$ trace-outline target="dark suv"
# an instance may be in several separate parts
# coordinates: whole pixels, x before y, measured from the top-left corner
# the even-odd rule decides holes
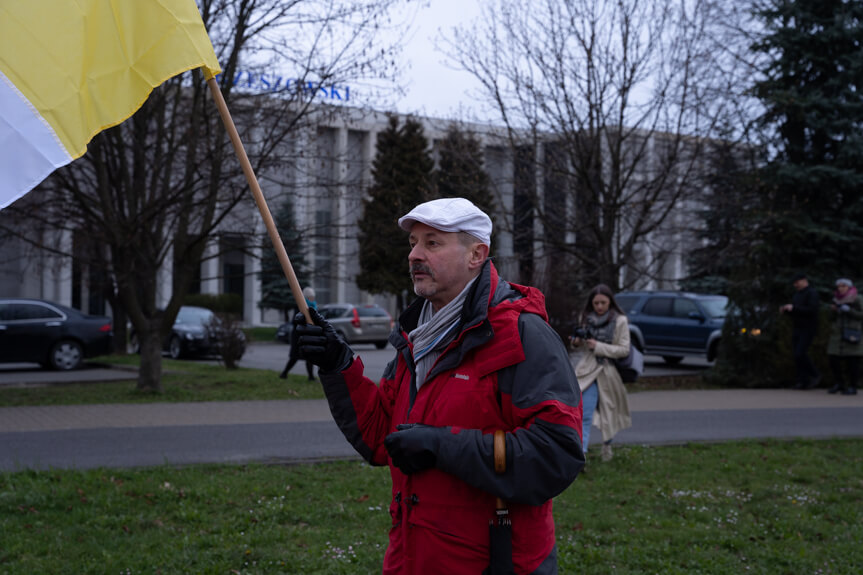
[[[623,292],[614,297],[628,316],[632,341],[644,354],[659,355],[669,364],[679,363],[685,356],[700,356],[712,362],[716,357],[728,301],[727,296],[671,291],[641,291],[637,292]]]

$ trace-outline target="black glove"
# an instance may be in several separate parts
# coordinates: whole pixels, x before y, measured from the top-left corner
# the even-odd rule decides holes
[[[291,338],[292,354],[295,347],[300,357],[319,367],[321,371],[325,373],[340,372],[349,367],[353,360],[353,351],[343,339],[339,336],[330,323],[325,320],[314,308],[309,308],[309,313],[314,325],[307,324],[303,313],[296,314],[293,321],[294,326]]]
[[[447,428],[430,426],[421,424],[401,424],[397,426],[397,431],[388,435],[385,439],[384,444],[395,466],[399,468],[404,474],[411,474],[435,467],[443,433],[448,433]]]

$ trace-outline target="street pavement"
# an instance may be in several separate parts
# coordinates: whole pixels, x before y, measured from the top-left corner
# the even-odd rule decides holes
[[[358,457],[333,422],[325,400],[288,400],[280,401],[254,401],[22,407],[0,408],[0,471],[27,469],[121,467],[253,462],[288,463]],[[730,389],[726,390],[651,391],[629,394],[633,426],[617,435],[615,443],[658,445],[721,441],[733,439],[863,437],[863,396],[828,395],[824,389],[801,391],[782,389]],[[52,372],[8,368],[0,370],[0,385],[49,385]],[[382,352],[379,361],[371,350],[359,351],[365,362],[381,370],[389,354]],[[135,372],[112,373],[120,381],[134,380]],[[269,350],[283,359],[286,346]]]
[[[88,363],[81,369],[65,372],[47,370],[35,363],[9,363],[0,365],[0,387],[51,385],[86,382],[131,381],[136,380],[136,372],[134,368],[122,368]],[[257,342],[248,346],[246,353],[239,363],[240,367],[262,369],[280,372],[288,359],[289,345],[273,342]],[[685,358],[682,363],[673,366],[666,364],[659,356],[645,356],[645,368],[644,377],[663,376],[685,376],[699,373],[712,364],[701,358]],[[386,366],[394,357],[395,352],[390,346],[380,351],[372,344],[353,344],[354,351],[362,358],[368,376],[376,380],[382,375]],[[306,375],[304,362],[300,361],[292,369],[290,373],[300,375]],[[217,363],[216,358],[187,360],[211,363]],[[570,359],[574,362],[578,359],[574,356]]]

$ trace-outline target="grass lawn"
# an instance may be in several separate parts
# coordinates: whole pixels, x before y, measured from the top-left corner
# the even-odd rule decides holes
[[[0,477],[0,574],[59,573],[244,573],[374,573],[380,570],[389,522],[389,478],[387,470],[352,461],[304,466],[205,466],[1,473]],[[824,441],[755,441],[669,447],[619,446],[609,464],[592,457],[585,473],[555,501],[560,573],[843,574],[863,574],[863,440]],[[133,382],[0,389],[0,406],[23,405],[323,398],[320,386],[298,375],[280,381],[272,371],[243,368],[230,371],[215,365],[165,359],[162,395],[136,393]],[[646,380],[628,388],[631,392],[704,387],[698,379]],[[105,358],[106,363],[136,365],[138,356]]]
[[[325,397],[320,384],[308,382],[305,374],[297,375],[289,374],[286,380],[279,379],[274,371],[246,368],[227,370],[222,366],[190,361],[162,358],[163,376],[162,381],[163,390],[161,394],[146,393],[135,390],[135,381],[78,383],[36,387],[0,387],[0,407],[32,405],[61,405],[160,402],[271,400],[276,399],[316,399]],[[97,357],[94,361],[120,366],[138,366],[141,358],[137,355]]]
[[[91,382],[44,386],[22,387],[0,386],[0,407],[35,405],[55,405],[213,401],[229,401],[291,399],[323,399],[324,395],[320,384],[308,382],[305,374],[299,375],[289,374],[287,380],[280,380],[274,371],[248,368],[228,370],[221,366],[191,361],[162,358],[163,379],[163,393],[155,394],[136,391],[134,381],[114,382]],[[626,385],[630,393],[659,390],[720,388],[705,383],[699,374],[677,376],[643,378],[637,383]],[[93,362],[120,366],[139,367],[140,355],[112,356],[94,358]]]
[[[352,461],[300,466],[224,466],[160,467],[137,470],[45,471],[0,474],[0,572],[6,574],[61,573],[350,574],[379,572],[386,542],[390,495],[388,470]],[[863,574],[863,440],[820,441],[751,441],[666,447],[619,446],[611,463],[590,458],[586,472],[554,502],[561,573],[630,574]]]
[[[271,342],[275,340],[277,329],[276,327],[263,327],[259,326],[255,327],[244,328],[243,330],[246,336],[248,341],[265,342]]]

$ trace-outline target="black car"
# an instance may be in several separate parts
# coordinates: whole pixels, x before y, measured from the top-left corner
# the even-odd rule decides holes
[[[622,292],[614,298],[628,316],[632,343],[645,354],[660,355],[669,365],[678,363],[686,356],[700,356],[712,362],[716,357],[728,305],[728,298],[722,295],[702,294],[674,291],[642,291],[638,292]]]
[[[0,363],[34,362],[58,370],[71,370],[80,367],[84,359],[113,353],[113,336],[112,321],[109,317],[88,315],[74,309],[45,300],[18,298],[0,298]]]
[[[182,306],[179,311],[172,327],[172,332],[163,340],[163,351],[168,352],[169,356],[174,359],[195,356],[200,357],[218,355],[222,322],[212,310],[206,308],[193,306]],[[140,344],[136,333],[133,328],[130,334],[130,343],[133,353],[140,353]],[[238,332],[238,336],[244,338],[242,332]]]

